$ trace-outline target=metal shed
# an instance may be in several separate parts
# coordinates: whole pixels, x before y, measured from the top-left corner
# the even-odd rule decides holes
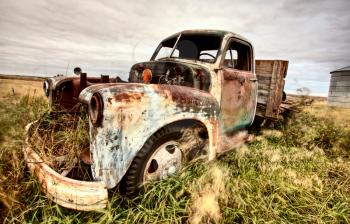
[[[330,87],[329,85],[328,101],[328,105],[332,106],[336,106],[349,107],[350,109],[350,66],[349,66],[330,72],[331,76]]]

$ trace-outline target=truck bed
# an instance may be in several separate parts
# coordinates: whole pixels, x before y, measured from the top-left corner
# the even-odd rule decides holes
[[[258,103],[257,107],[256,116],[267,118],[278,118],[279,112],[279,108],[282,102],[283,90],[284,90],[285,78],[287,73],[288,65],[288,61],[278,60],[256,60],[256,67],[255,69],[258,81]]]

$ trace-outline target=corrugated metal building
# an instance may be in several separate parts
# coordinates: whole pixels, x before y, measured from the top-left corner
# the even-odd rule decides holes
[[[329,88],[328,99],[328,105],[332,106],[336,106],[349,107],[350,109],[350,66],[349,66],[331,72],[331,79]]]

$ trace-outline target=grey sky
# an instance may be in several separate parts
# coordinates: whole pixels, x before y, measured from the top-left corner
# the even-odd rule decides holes
[[[133,63],[149,59],[154,49],[162,39],[174,33],[185,29],[206,28],[228,30],[241,34],[251,40],[255,48],[257,58],[272,59],[284,59],[290,61],[286,85],[287,92],[295,92],[296,88],[309,87],[314,95],[326,95],[328,90],[329,71],[350,65],[350,0],[315,1],[287,0],[279,1],[237,1],[233,0],[223,1],[168,1],[164,0],[154,1],[127,1],[105,0],[78,1],[68,0],[52,1],[34,0],[12,1],[0,0],[0,73],[11,74],[44,75],[52,75],[60,73],[72,73],[72,69],[78,65],[91,74],[103,74],[127,76],[129,69]]]

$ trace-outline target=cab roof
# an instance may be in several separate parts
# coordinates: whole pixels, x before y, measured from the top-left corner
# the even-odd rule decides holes
[[[163,42],[176,37],[180,34],[200,34],[207,35],[205,34],[212,35],[216,35],[222,38],[227,37],[225,36],[230,37],[237,38],[245,41],[249,43],[250,43],[250,41],[244,37],[240,35],[233,32],[220,30],[202,29],[194,29],[192,30],[185,30],[174,34],[166,38],[161,42]]]

